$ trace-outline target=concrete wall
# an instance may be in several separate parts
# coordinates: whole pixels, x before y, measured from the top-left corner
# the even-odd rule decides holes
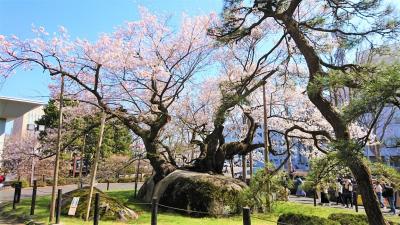
[[[1,119],[0,117],[0,162],[2,159],[3,149],[4,145],[5,137],[6,119]]]

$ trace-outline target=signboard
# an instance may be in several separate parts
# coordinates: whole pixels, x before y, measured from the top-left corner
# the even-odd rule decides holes
[[[79,197],[73,197],[72,201],[71,202],[70,209],[69,207],[68,215],[73,215],[71,216],[75,215],[77,207],[78,207],[79,199]]]

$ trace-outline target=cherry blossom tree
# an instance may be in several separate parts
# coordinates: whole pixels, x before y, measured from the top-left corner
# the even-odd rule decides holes
[[[92,43],[83,39],[70,40],[65,28],[61,27],[59,33],[51,36],[41,27],[34,30],[38,37],[27,40],[21,40],[14,36],[10,37],[0,36],[0,54],[1,74],[7,76],[20,67],[28,69],[34,66],[40,66],[52,76],[65,77],[67,97],[92,105],[111,116],[119,119],[135,134],[143,140],[147,155],[156,173],[156,181],[160,180],[168,174],[176,169],[176,165],[164,159],[160,154],[163,149],[160,139],[160,133],[164,127],[171,119],[168,111],[177,99],[188,81],[209,64],[210,55],[214,47],[213,41],[208,37],[206,32],[213,17],[204,16],[193,18],[184,16],[180,28],[176,31],[168,26],[168,18],[160,17],[150,14],[146,9],[140,8],[142,20],[127,23],[111,34],[103,34],[97,42]]]

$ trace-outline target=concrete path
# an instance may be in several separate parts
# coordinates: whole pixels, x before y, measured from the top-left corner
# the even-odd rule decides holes
[[[21,223],[13,219],[7,218],[0,218],[0,225],[23,225],[23,223]]]
[[[7,188],[1,191],[0,192],[0,203],[5,202],[11,201],[13,200],[14,190],[13,188]],[[134,183],[110,183],[110,190],[133,190],[134,188]],[[42,196],[51,195],[52,189],[51,185],[46,187],[39,187],[37,191],[37,196]],[[21,198],[30,198],[32,194],[32,188],[22,188]],[[59,186],[59,188],[63,190],[63,193],[65,193],[73,190],[77,188],[77,185],[66,185],[64,186]],[[95,186],[101,190],[106,190],[106,183],[100,183]],[[138,189],[141,187],[142,183],[138,183]]]
[[[297,203],[313,205],[314,203],[313,198],[301,197],[299,197],[291,195],[290,197],[289,195],[289,201],[293,202],[297,202]],[[325,207],[336,208],[345,209],[350,211],[355,211],[355,207],[353,205],[353,208],[346,208],[340,204],[336,206],[336,202],[330,202],[332,203],[328,206],[329,205],[322,206]],[[383,214],[386,216],[393,216],[391,212],[390,214],[389,212],[390,210],[388,209],[382,209]],[[363,206],[358,206],[358,211],[361,213],[365,213],[365,210]],[[317,198],[317,204],[320,202]],[[399,210],[397,210],[397,215],[399,212]],[[394,216],[398,216],[396,215],[395,215]]]
[[[289,201],[293,202],[297,202],[297,203],[313,205],[314,203],[313,198],[303,197],[299,197],[291,195],[290,197],[289,195]],[[346,209],[355,211],[355,207],[353,205],[353,208],[346,208],[340,204],[338,205],[336,205],[336,202],[331,202],[331,203],[328,207],[328,205],[323,206],[326,207],[335,208]],[[358,208],[359,212],[364,212],[364,208],[363,206],[359,206]],[[317,205],[319,205],[320,201],[321,200],[317,199]]]

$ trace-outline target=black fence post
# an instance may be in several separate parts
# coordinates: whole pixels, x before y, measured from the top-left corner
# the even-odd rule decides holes
[[[313,194],[313,199],[314,205],[316,208],[317,204],[316,197],[317,194],[316,189],[314,189]]]
[[[356,192],[354,192],[354,199],[355,211],[358,212],[358,193]]]
[[[152,208],[151,221],[151,225],[157,225],[157,221],[158,205],[157,199],[155,196],[152,200]]]
[[[60,224],[61,209],[62,193],[62,189],[58,189],[57,199],[56,206],[56,224]]]
[[[20,203],[21,194],[22,190],[21,191],[22,187],[22,182],[18,182],[17,185],[17,198],[16,203]]]
[[[97,225],[99,224],[99,209],[100,201],[100,197],[99,193],[96,193],[95,196],[95,201],[94,216],[94,221],[93,219],[94,223],[92,224]]]
[[[110,183],[108,179],[107,182],[107,192],[109,189]]]
[[[249,207],[243,207],[243,225],[251,225],[250,209]]]
[[[13,205],[13,209],[16,209],[16,205],[18,196],[18,183],[14,183],[14,192]]]
[[[36,201],[37,187],[37,182],[35,179],[33,182],[32,198],[31,202],[31,206],[30,215],[34,215]]]

